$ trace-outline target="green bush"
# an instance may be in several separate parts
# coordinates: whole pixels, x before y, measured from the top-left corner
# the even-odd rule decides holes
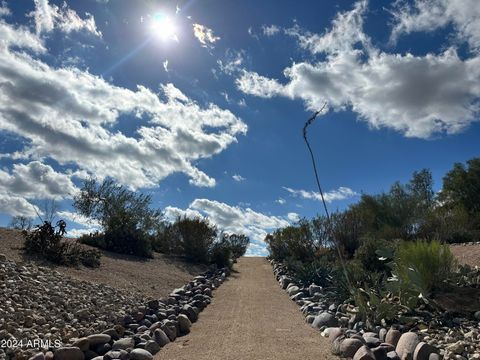
[[[223,234],[223,238],[226,243],[226,245],[230,250],[232,259],[235,260],[239,258],[244,255],[250,242],[250,238],[242,234]]]
[[[77,243],[66,241],[62,238],[66,232],[66,223],[62,220],[57,222],[56,226],[52,226],[50,222],[46,221],[31,231],[24,231],[23,233],[25,240],[25,253],[40,256],[51,262],[61,265],[72,266],[76,266],[80,264],[90,267],[96,267],[100,266],[100,261],[101,253],[96,250],[87,250]]]
[[[373,272],[379,272],[381,273],[390,271],[390,267],[386,263],[385,261],[381,260],[377,252],[380,250],[393,250],[394,246],[392,243],[382,239],[376,239],[368,237],[366,238],[362,238],[360,246],[355,253],[355,257],[366,271]]]
[[[331,264],[324,259],[316,259],[313,261],[305,263],[294,258],[287,258],[284,263],[288,269],[289,273],[293,274],[298,281],[304,286],[308,286],[312,283],[324,287],[331,286],[332,277]]]
[[[134,192],[108,179],[99,184],[93,178],[84,182],[82,189],[74,199],[74,206],[80,214],[98,221],[103,226],[103,238],[96,236],[83,240],[107,250],[127,254],[148,257],[153,257],[152,245],[158,226],[161,221],[161,211],[150,208],[151,200],[150,196]]]
[[[447,280],[451,278],[457,264],[455,259],[448,245],[435,241],[428,242],[424,241],[416,241],[412,242],[402,242],[395,253],[394,271],[403,289],[414,289],[424,296],[428,296],[433,289],[441,288]]]
[[[227,267],[232,268],[232,249],[226,241],[218,241],[213,244],[210,250],[209,259],[211,264],[216,264],[219,268],[223,267]]]

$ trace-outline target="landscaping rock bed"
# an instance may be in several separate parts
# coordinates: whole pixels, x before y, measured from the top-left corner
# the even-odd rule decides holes
[[[135,292],[130,293],[116,290],[108,286],[72,279],[51,269],[30,264],[17,264],[0,254],[0,359],[13,360],[42,359],[65,360],[111,360],[115,359],[130,360],[153,359],[153,355],[168,343],[189,332],[191,324],[198,320],[198,314],[211,302],[213,290],[222,284],[229,272],[228,268],[212,270],[196,277],[181,288],[176,289],[167,297],[159,299],[147,299]]]
[[[479,318],[475,320],[462,317],[455,317],[451,314],[444,314],[441,319],[436,314],[425,312],[425,318],[417,317],[413,324],[403,324],[399,323],[387,328],[386,324],[368,330],[360,320],[358,314],[358,308],[346,303],[339,304],[334,302],[328,291],[317,285],[313,284],[307,287],[301,286],[280,262],[271,261],[276,279],[292,300],[296,302],[309,324],[313,327],[321,331],[323,336],[328,337],[332,345],[332,352],[344,358],[352,358],[356,360],[393,360],[397,359],[420,360],[453,359],[459,360],[480,359],[480,333],[479,328],[480,312],[474,316]]]

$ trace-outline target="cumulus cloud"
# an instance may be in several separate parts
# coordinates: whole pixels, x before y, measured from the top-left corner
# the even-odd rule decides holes
[[[49,199],[60,200],[67,197],[70,197],[76,193],[77,189],[71,180],[69,175],[57,172],[50,166],[37,161],[33,161],[27,164],[18,163],[13,165],[13,171],[10,173],[0,169],[0,191],[6,193],[10,193],[30,199]]]
[[[194,35],[202,45],[204,47],[209,48],[213,48],[215,43],[219,40],[220,40],[220,37],[214,35],[213,30],[205,26],[200,24],[194,23],[193,26]]]
[[[317,110],[326,100],[330,108],[338,111],[350,109],[373,128],[391,128],[410,137],[428,138],[437,133],[457,133],[465,129],[471,123],[478,120],[478,102],[480,95],[480,56],[475,56],[464,60],[460,58],[454,48],[449,48],[441,53],[418,56],[409,53],[403,54],[384,52],[374,47],[369,38],[363,31],[363,25],[367,2],[361,0],[349,11],[339,13],[332,23],[331,29],[320,35],[307,32],[296,26],[288,30],[287,34],[298,39],[299,45],[310,52],[313,57],[320,56],[318,60],[311,62],[303,61],[286,68],[283,74],[287,81],[282,82],[276,79],[263,76],[253,71],[244,70],[236,80],[237,87],[245,93],[266,98],[277,96],[303,100],[308,110]]]
[[[247,179],[243,177],[240,175],[236,174],[231,177],[237,182],[241,182],[246,180]]]
[[[263,241],[268,232],[278,228],[288,226],[291,222],[280,217],[267,215],[255,211],[249,208],[244,208],[237,206],[233,206],[217,201],[206,199],[196,199],[184,210],[174,207],[166,207],[164,216],[168,219],[174,219],[179,216],[196,217],[202,217],[207,219],[224,231],[235,233],[244,234],[250,237],[252,243],[262,247],[264,256],[265,250],[265,245]],[[252,244],[249,249],[256,248]],[[252,254],[251,249],[247,254]]]
[[[97,220],[89,218],[75,212],[67,211],[57,211],[57,216],[64,220],[67,220],[75,223],[89,229],[96,229],[98,230],[101,226],[99,222]]]
[[[394,42],[402,35],[420,31],[425,31],[430,32],[451,24],[454,28],[457,35],[457,40],[464,41],[468,43],[472,50],[476,51],[480,50],[480,7],[477,0],[459,0],[455,1],[445,0],[414,0],[413,3],[401,0],[395,2],[394,6],[391,12],[394,17],[394,26],[392,31],[391,38]]]
[[[91,73],[74,68],[54,68],[39,60],[37,54],[43,55],[46,51],[41,39],[24,28],[0,22],[0,87],[0,130],[16,134],[26,140],[23,150],[2,156],[18,160],[41,161],[45,159],[51,159],[71,170],[103,178],[109,176],[132,188],[154,187],[167,176],[176,172],[185,173],[190,179],[190,183],[197,186],[215,186],[215,180],[196,167],[196,161],[219,153],[238,140],[237,136],[246,133],[247,125],[229,111],[212,104],[201,106],[189,98],[172,84],[161,85],[159,95],[140,85],[134,90],[116,86]],[[132,122],[143,120],[132,137],[114,129],[121,117],[129,117]],[[28,54],[21,50],[29,48],[33,53]]]
[[[60,7],[56,5],[50,5],[48,0],[34,0],[35,6],[35,10],[30,14],[34,19],[37,34],[48,33],[56,29],[66,33],[77,31],[85,31],[100,37],[103,35],[101,33],[97,28],[94,18],[91,14],[87,13],[85,19],[83,19],[73,10],[69,8],[66,2]]]
[[[297,222],[301,219],[300,218],[299,214],[292,212],[291,212],[287,214],[287,218],[291,221],[293,222]]]
[[[267,36],[273,36],[279,33],[280,31],[280,27],[277,26],[272,24],[273,25],[263,25],[262,28],[263,34]]]
[[[11,12],[7,5],[5,1],[2,1],[0,4],[0,17],[5,16],[11,15]]]
[[[41,213],[38,207],[34,205],[29,202],[24,198],[13,194],[5,193],[0,189],[0,208],[2,213],[11,215],[12,216],[24,216],[30,218],[35,217],[37,213]]]
[[[329,191],[323,193],[325,201],[329,203],[335,201],[348,199],[358,195],[355,191],[347,187],[339,187],[338,189]],[[292,196],[301,198],[321,201],[321,196],[319,192],[309,191],[301,189],[293,189],[288,187],[284,187],[285,190],[289,192]]]

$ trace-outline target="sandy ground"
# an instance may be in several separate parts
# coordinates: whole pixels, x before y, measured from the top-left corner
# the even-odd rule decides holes
[[[480,245],[455,245],[450,247],[452,252],[461,264],[467,264],[471,266],[480,266]]]
[[[101,266],[96,269],[87,268],[82,266],[76,268],[56,266],[55,269],[74,278],[108,285],[123,290],[140,292],[143,296],[157,298],[167,295],[175,288],[181,287],[195,276],[206,270],[206,267],[185,262],[177,258],[156,254],[154,259],[146,259],[102,251]],[[4,254],[10,259],[18,262],[33,260],[24,255],[22,250],[23,244],[23,238],[20,232],[15,230],[0,228],[0,253]],[[40,263],[45,266],[49,263]]]
[[[241,258],[236,266],[236,271],[214,294],[214,302],[199,316],[199,321],[193,324],[191,333],[166,346],[156,355],[154,359],[177,360],[213,360],[217,359],[228,360],[260,360],[320,359],[325,360],[336,358],[330,354],[330,343],[306,323],[297,306],[278,285],[274,278],[271,266],[264,258]]]

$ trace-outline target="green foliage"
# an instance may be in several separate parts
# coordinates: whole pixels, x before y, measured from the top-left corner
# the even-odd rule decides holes
[[[161,214],[159,210],[150,209],[151,197],[131,191],[124,187],[115,183],[111,180],[105,180],[99,185],[95,179],[85,181],[80,192],[74,199],[74,206],[80,214],[96,220],[103,226],[103,239],[97,236],[88,241],[109,251],[146,257],[152,257],[152,244],[158,224],[161,220]]]
[[[210,249],[209,254],[210,262],[217,265],[219,267],[227,267],[232,268],[232,249],[228,243],[223,237],[222,240],[214,242]]]
[[[232,259],[235,260],[244,255],[250,242],[250,238],[242,234],[227,234],[223,233],[223,238],[226,243],[226,245],[230,250]]]
[[[326,259],[322,258],[316,259],[310,262],[303,262],[298,260],[294,258],[287,258],[284,263],[289,273],[293,274],[300,283],[304,286],[308,286],[312,283],[324,287],[330,286],[332,278],[331,277],[331,265]]]
[[[355,254],[355,258],[359,261],[365,271],[372,272],[388,273],[390,269],[386,263],[378,254],[378,250],[385,250],[394,249],[394,244],[385,240],[381,239],[376,239],[368,237],[362,239],[360,247],[357,250]]]
[[[414,242],[402,242],[399,246],[395,255],[394,272],[403,291],[413,290],[423,296],[428,297],[432,290],[444,286],[446,281],[450,279],[456,266],[456,261],[448,246],[437,241],[425,242],[427,241],[416,241]]]
[[[96,267],[100,266],[100,260],[101,254],[96,250],[89,250],[85,249],[76,242],[69,242],[62,239],[66,231],[66,223],[62,220],[57,222],[56,226],[52,226],[50,222],[46,221],[31,231],[24,231],[23,233],[25,240],[25,252],[28,254],[41,256],[47,260],[57,264],[69,266],[75,266],[82,264],[88,267]]]

